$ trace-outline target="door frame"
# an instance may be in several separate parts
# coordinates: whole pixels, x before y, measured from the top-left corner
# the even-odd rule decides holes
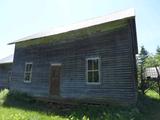
[[[55,95],[51,94],[50,89],[51,91],[51,81],[52,73],[51,75],[52,70],[51,72],[52,67],[57,66],[62,66],[62,64],[60,63],[51,63],[50,66],[50,70],[49,75],[50,73],[49,77],[50,75],[49,80],[49,96],[53,96]],[[61,85],[61,80],[59,81],[60,83]],[[61,75],[60,73],[60,77],[61,79]],[[59,88],[60,90],[60,86],[59,84]],[[60,92],[59,95],[60,97]]]

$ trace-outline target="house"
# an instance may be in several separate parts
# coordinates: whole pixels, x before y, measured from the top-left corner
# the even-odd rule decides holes
[[[55,100],[75,100],[87,102],[106,103],[131,104],[136,103],[137,97],[137,90],[136,61],[135,56],[138,52],[137,47],[137,43],[135,19],[134,9],[130,9],[128,10],[122,11],[105,16],[100,17],[64,27],[62,27],[45,32],[38,33],[13,42],[8,44],[15,44],[15,50],[13,67],[12,80],[10,84],[10,89],[28,93],[35,97]]]
[[[11,75],[12,71],[11,73],[12,69],[13,57],[13,55],[11,55],[7,57],[0,60],[0,89],[7,88],[9,88],[9,82],[11,79]]]

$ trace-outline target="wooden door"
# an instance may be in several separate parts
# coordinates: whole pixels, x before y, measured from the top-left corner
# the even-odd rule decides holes
[[[50,86],[50,95],[59,96],[60,92],[60,83],[61,69],[61,65],[52,65],[51,67],[51,71]]]

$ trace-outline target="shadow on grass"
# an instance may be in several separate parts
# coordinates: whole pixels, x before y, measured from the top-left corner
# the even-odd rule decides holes
[[[6,97],[5,101],[3,104],[4,107],[12,107],[22,109],[28,111],[34,111],[42,113],[49,115],[57,115],[65,118],[78,120],[87,119],[87,118],[93,120],[105,120],[103,119],[110,120],[124,120],[133,119],[135,120],[143,118],[143,114],[147,113],[145,109],[149,109],[154,106],[160,103],[158,102],[160,101],[153,99],[152,99],[146,96],[139,95],[139,99],[137,103],[137,106],[131,107],[113,106],[101,105],[97,106],[93,105],[68,105],[52,103],[53,104],[50,103],[39,101],[36,100],[26,94],[24,94],[16,92],[9,92]]]
[[[146,95],[142,95],[140,92],[138,96],[137,106],[136,106],[140,111],[141,113],[147,115],[152,113],[153,112],[160,111],[160,97],[159,99],[157,98],[153,98],[149,96]]]

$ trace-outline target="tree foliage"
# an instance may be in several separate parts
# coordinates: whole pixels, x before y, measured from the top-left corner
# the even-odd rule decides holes
[[[155,56],[154,55],[150,55],[150,57],[149,55],[144,64],[144,66],[145,68],[152,67],[158,66],[156,65],[158,64]]]
[[[138,86],[142,91],[143,95],[144,94],[145,88],[144,83],[145,85],[144,77],[143,72],[144,74],[144,67],[146,60],[147,59],[149,54],[148,55],[148,51],[143,47],[145,46],[142,46],[140,52],[138,56]]]
[[[146,59],[148,56],[148,51],[143,47],[145,46],[141,46],[141,48],[140,53],[138,57],[139,59],[138,60],[141,65],[143,65],[144,64]]]
[[[145,57],[144,54],[146,54],[147,50],[145,53],[145,48],[142,48],[140,54],[138,54],[144,58],[141,59],[145,59],[143,61],[144,68],[152,67],[159,66],[160,66],[160,48],[158,45],[156,52],[156,54],[155,55],[147,53],[149,54]],[[142,53],[143,55],[144,56],[141,55]]]
[[[148,83],[144,75],[145,71],[146,68],[153,67],[159,67],[160,65],[160,47],[158,46],[156,50],[156,54],[154,55],[152,54],[148,54],[150,53],[143,47],[145,46],[142,46],[140,52],[138,56],[138,73],[139,87],[141,90],[143,94],[144,92],[147,88],[146,85],[148,85],[151,81],[149,82],[148,80]],[[155,85],[151,87],[158,88],[157,86],[154,86],[159,84],[155,84]]]
[[[160,55],[160,47],[158,46],[157,45],[156,54],[156,55]]]

